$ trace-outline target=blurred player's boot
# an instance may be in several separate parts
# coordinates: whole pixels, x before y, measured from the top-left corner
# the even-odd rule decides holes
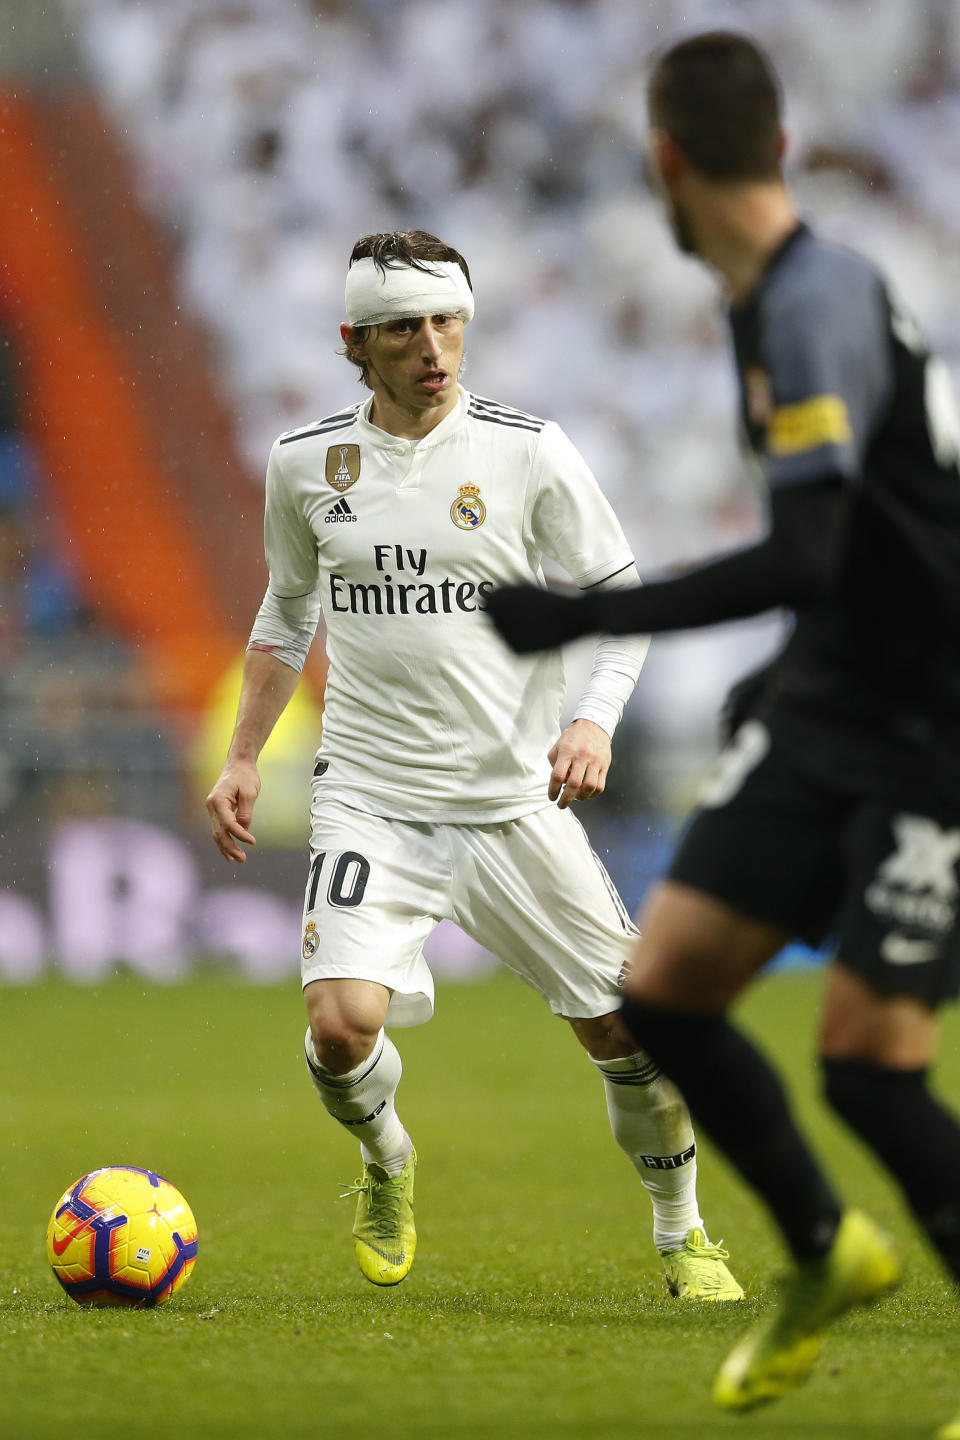
[[[662,1249],[658,1252],[663,1260],[668,1289],[673,1296],[682,1299],[710,1301],[727,1301],[743,1299],[745,1293],[724,1262],[730,1257],[727,1251],[708,1242],[702,1228],[690,1229],[682,1249]]]
[[[396,1284],[405,1278],[413,1263],[416,1247],[416,1232],[413,1213],[414,1178],[417,1157],[414,1151],[400,1174],[396,1178],[375,1162],[365,1163],[362,1176],[344,1195],[358,1194],[358,1201],[353,1230],[356,1257],[363,1275],[374,1284],[385,1286]]]
[[[714,1402],[724,1409],[745,1410],[782,1396],[807,1377],[820,1346],[823,1328],[850,1308],[873,1301],[899,1281],[899,1265],[888,1238],[865,1213],[853,1210],[845,1212],[829,1252],[821,1259],[802,1263],[788,1285],[774,1317],[750,1332],[729,1355],[716,1376],[713,1391]]]
[[[940,1427],[937,1431],[935,1436],[935,1440],[960,1440],[960,1414],[951,1421]]]

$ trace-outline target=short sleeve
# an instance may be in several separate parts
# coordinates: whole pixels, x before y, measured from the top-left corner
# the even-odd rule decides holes
[[[787,271],[781,284],[773,284],[762,305],[762,346],[770,388],[770,411],[767,419],[764,464],[770,487],[821,478],[828,473],[858,480],[876,420],[892,381],[888,309],[881,279],[860,257],[836,252],[815,255],[807,264]]]
[[[587,588],[606,580],[633,564],[633,556],[618,520],[586,462],[561,428],[549,421],[541,431],[534,463],[535,497],[532,510],[533,537],[543,552],[562,566],[581,588]]]
[[[290,493],[290,485],[281,465],[278,444],[274,443],[267,466],[264,529],[264,549],[270,577],[270,591],[279,598],[294,598],[313,592],[318,580],[318,559],[316,538],[303,512]]]

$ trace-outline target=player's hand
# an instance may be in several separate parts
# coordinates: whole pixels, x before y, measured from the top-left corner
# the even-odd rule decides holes
[[[228,761],[206,800],[214,840],[224,857],[229,861],[244,863],[247,856],[241,845],[256,845],[256,839],[249,829],[254,805],[260,790],[260,778],[255,764]]]
[[[515,585],[497,588],[488,597],[485,608],[499,634],[514,651],[521,654],[556,648],[597,628],[591,604],[592,597],[568,596],[554,593],[532,585]]]
[[[771,660],[745,675],[732,686],[725,699],[718,718],[719,745],[724,748],[731,740],[745,720],[750,717],[761,700],[772,675],[775,661]]]
[[[586,719],[577,719],[565,730],[549,753],[548,758],[553,768],[548,790],[549,800],[558,802],[558,808],[566,808],[575,801],[588,799],[603,792],[612,756],[610,736],[600,726]]]

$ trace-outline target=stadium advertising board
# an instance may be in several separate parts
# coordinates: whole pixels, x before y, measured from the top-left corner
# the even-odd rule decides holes
[[[0,889],[0,984],[27,984],[54,972],[78,983],[97,983],[121,966],[154,981],[173,983],[210,964],[252,981],[266,982],[298,975],[303,857],[299,852],[264,852],[257,857],[257,884],[248,883],[246,875],[225,867],[209,846],[162,827],[129,817],[84,817],[55,821],[40,844],[27,833],[5,837],[7,888]],[[444,921],[428,943],[428,957],[437,976],[465,976],[480,973],[495,963],[489,955],[454,926]]]

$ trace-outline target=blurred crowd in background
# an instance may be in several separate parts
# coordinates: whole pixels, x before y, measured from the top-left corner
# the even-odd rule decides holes
[[[738,543],[760,524],[757,496],[735,445],[732,386],[714,284],[700,267],[676,253],[644,177],[645,81],[651,51],[688,30],[723,25],[745,28],[771,49],[787,89],[790,173],[803,205],[825,230],[866,250],[887,268],[957,376],[960,363],[960,5],[951,0],[577,0],[172,0],[68,0],[83,51],[112,118],[135,156],[140,200],[176,237],[181,294],[210,327],[252,485],[258,485],[275,434],[340,408],[354,394],[355,377],[338,353],[345,263],[356,236],[373,230],[425,227],[461,250],[472,267],[478,309],[468,334],[464,383],[478,391],[561,422],[586,456],[619,511],[643,574]],[[670,804],[708,742],[719,689],[771,642],[771,621],[656,644],[630,718],[647,737],[647,797]]]
[[[953,0],[657,0],[404,0],[68,0],[89,67],[136,161],[141,200],[178,235],[181,294],[213,329],[253,481],[278,430],[339,406],[353,376],[336,353],[347,254],[357,235],[379,229],[426,227],[463,250],[473,270],[479,310],[469,333],[467,383],[563,421],[577,437],[633,528],[642,565],[710,544],[741,523],[726,511],[739,468],[730,441],[729,381],[718,348],[715,292],[699,268],[675,255],[643,178],[644,86],[651,50],[688,29],[739,24],[770,47],[788,89],[791,172],[802,197],[823,225],[865,247],[893,269],[942,348],[960,369],[960,261],[943,262],[960,236],[960,125],[960,6]]]
[[[478,309],[467,334],[466,386],[560,422],[582,450],[620,514],[642,573],[651,573],[748,540],[762,522],[761,502],[737,448],[732,380],[716,286],[672,245],[644,171],[645,81],[651,51],[687,32],[717,26],[742,28],[768,47],[785,83],[790,182],[819,228],[877,258],[960,380],[960,2],[949,0],[415,0],[61,0],[87,75],[132,160],[139,202],[172,237],[180,299],[206,325],[254,498],[273,437],[361,398],[354,372],[338,353],[345,267],[354,239],[370,231],[424,227],[462,251],[471,266]],[[779,632],[779,618],[655,642],[621,736],[605,822],[615,829],[622,815],[675,813],[685,806],[713,745],[713,716],[727,681],[759,659]],[[76,579],[43,548],[42,528],[32,524],[44,485],[10,406],[0,417],[0,636],[7,701],[16,691],[16,629],[81,653],[99,640]],[[123,645],[117,640],[102,675],[119,721],[83,741],[112,752],[114,766],[159,763],[168,742],[124,691]],[[45,707],[65,727],[81,691],[75,686]],[[18,697],[29,738],[31,696]],[[0,768],[0,810],[9,784]],[[573,658],[573,687],[586,662]]]
[[[99,814],[109,809],[131,814],[147,812],[165,823],[177,823],[183,811],[177,785],[168,781],[179,765],[175,740],[150,707],[131,641],[100,621],[95,601],[64,549],[57,525],[50,522],[57,509],[38,449],[23,422],[16,335],[0,328],[0,722],[0,828],[8,814]]]

